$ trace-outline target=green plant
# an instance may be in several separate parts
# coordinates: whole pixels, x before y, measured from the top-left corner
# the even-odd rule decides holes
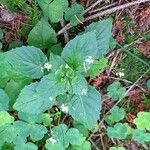
[[[104,58],[104,55],[109,47],[109,40],[112,32],[108,29],[96,33],[92,31],[92,24],[90,26],[90,30],[76,37],[65,46],[60,56],[50,53],[49,59],[39,48],[49,48],[57,42],[55,31],[54,31],[46,20],[42,19],[33,29],[30,33],[28,39],[28,43],[34,46],[23,46],[19,48],[16,48],[4,53],[0,53],[0,57],[2,57],[0,65],[1,67],[5,66],[1,78],[9,78],[4,88],[6,94],[2,89],[1,94],[8,101],[4,103],[1,99],[1,109],[0,116],[3,121],[3,116],[5,116],[5,120],[0,124],[0,137],[1,139],[0,144],[2,147],[5,142],[9,143],[13,143],[16,149],[22,148],[23,149],[37,149],[36,142],[45,138],[46,144],[46,149],[62,149],[62,150],[66,149],[71,150],[76,149],[91,150],[91,145],[77,128],[70,128],[64,124],[60,124],[60,120],[64,113],[71,116],[77,123],[82,125],[87,130],[93,131],[99,118],[101,107],[101,94],[93,87],[89,86],[85,78],[87,76],[93,76],[93,72],[92,67],[95,67],[94,63],[102,63],[104,59],[104,67],[98,68],[94,75],[98,75],[101,70],[106,66],[107,62]],[[112,20],[110,19],[105,20],[94,23],[96,26],[93,30],[102,27],[104,24],[111,28]],[[17,111],[18,119],[14,121],[13,116],[7,112],[8,107],[9,97],[13,108],[10,109]],[[101,38],[105,38],[105,50],[101,51],[102,47],[99,45]],[[57,106],[59,115],[49,113],[53,110],[53,106]],[[110,32],[108,37],[103,37],[105,31]],[[16,86],[18,88],[17,92],[11,89]],[[54,119],[58,120],[58,125],[54,123]],[[55,124],[55,127],[50,130],[53,123]],[[28,137],[30,137],[30,141],[27,141]],[[49,131],[51,134],[47,135]]]

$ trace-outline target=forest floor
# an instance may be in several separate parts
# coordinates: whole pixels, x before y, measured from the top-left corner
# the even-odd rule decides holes
[[[112,33],[114,38],[117,42],[117,46],[114,48],[112,43],[111,50],[107,53],[106,57],[109,63],[105,70],[99,74],[100,75],[93,79],[92,78],[88,79],[89,83],[90,84],[98,89],[102,93],[103,101],[103,105],[101,113],[101,119],[99,120],[99,124],[100,128],[89,136],[90,141],[94,150],[108,150],[109,147],[113,145],[118,145],[126,147],[126,149],[131,150],[149,150],[150,146],[147,144],[139,144],[133,140],[113,140],[108,137],[105,130],[107,125],[105,121],[105,117],[110,111],[113,106],[118,104],[125,109],[126,113],[123,123],[132,124],[138,113],[143,111],[150,112],[150,0],[106,0],[105,2],[101,0],[78,0],[77,2],[83,5],[85,9],[84,20],[80,22],[80,24],[74,27],[67,23],[63,20],[59,25],[54,24],[53,27],[57,30],[58,38],[63,45],[76,36],[79,32],[83,31],[83,28],[94,21],[111,17],[113,18],[113,28]],[[28,1],[26,3],[26,7],[22,7],[22,0],[13,0],[17,2],[12,4],[10,1],[6,1],[0,0],[1,4],[0,9],[0,28],[4,31],[4,35],[2,40],[1,40],[3,47],[2,46],[3,52],[19,46],[26,44],[27,38],[30,31],[34,27],[41,17],[42,12],[41,11],[34,0]],[[119,81],[126,89],[126,94],[118,101],[112,101],[108,96],[106,91],[109,84],[115,81]],[[70,0],[70,4],[74,0]]]

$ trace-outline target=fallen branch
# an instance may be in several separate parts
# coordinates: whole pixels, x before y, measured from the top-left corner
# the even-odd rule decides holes
[[[101,16],[107,15],[115,12],[121,10],[132,6],[135,5],[147,2],[150,2],[150,0],[136,0],[138,1],[129,2],[129,3],[114,7],[103,11],[90,16],[84,19],[82,22],[84,22],[97,18]],[[63,28],[59,31],[57,35],[59,35],[63,33],[67,30],[71,28],[72,27],[70,23],[68,24]],[[91,9],[91,6],[87,9],[87,11],[90,7]],[[96,1],[99,2],[101,1]],[[93,4],[92,6],[93,9]]]

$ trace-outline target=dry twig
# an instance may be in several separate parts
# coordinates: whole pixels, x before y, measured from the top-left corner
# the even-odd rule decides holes
[[[118,6],[114,7],[110,9],[105,10],[103,11],[90,16],[84,19],[82,22],[85,22],[99,17],[102,16],[110,14],[120,10],[122,10],[129,7],[139,4],[147,2],[150,2],[150,0],[138,0],[136,1],[131,2]],[[63,28],[59,31],[57,35],[59,35],[63,33],[67,30],[71,28],[72,27],[70,23],[68,24]],[[95,5],[95,2],[94,4],[90,6],[85,12],[86,12],[86,11],[91,9],[91,6],[92,6],[93,9],[93,5]],[[96,1],[99,2],[101,1]]]

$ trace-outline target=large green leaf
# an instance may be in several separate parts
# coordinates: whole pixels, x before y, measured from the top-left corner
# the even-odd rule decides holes
[[[75,120],[81,123],[87,127],[87,128],[92,129],[95,125],[96,124],[98,119],[99,119],[100,109],[101,111],[101,97],[100,93],[93,88],[91,87],[90,86],[88,91],[87,91],[84,89],[82,90],[80,94],[74,96],[71,102],[71,104],[69,108],[69,112]]]
[[[40,49],[30,46],[22,46],[22,47],[14,49],[13,49],[8,53],[9,57],[9,61],[10,63],[14,68],[15,69],[22,74],[32,78],[34,79],[41,78],[43,76],[43,72],[41,68],[42,68],[47,60],[46,56],[44,54]]]
[[[92,60],[96,58],[97,58],[98,50],[96,38],[96,34],[93,32],[88,32],[88,33],[81,35],[77,36],[72,40],[69,42],[67,44],[63,50],[62,54],[62,58],[66,61],[69,66],[75,70],[79,70],[83,72],[86,71],[86,67],[87,67],[85,63],[86,63],[85,61],[89,56]]]
[[[34,114],[38,114],[42,112],[47,110],[47,109],[51,108],[52,104],[52,101],[49,100],[49,97],[48,97],[42,93],[41,93],[37,90],[38,84],[37,82],[31,84],[30,85],[25,87],[21,92],[13,107],[14,109],[22,112]],[[49,95],[50,97],[50,94]]]
[[[5,110],[9,109],[8,108],[9,100],[9,98],[5,92],[1,89],[0,90],[0,111]]]
[[[38,92],[45,96],[45,99],[47,96],[47,98],[51,97],[51,98],[55,99],[55,97],[61,94],[63,94],[67,91],[68,87],[68,82],[65,78],[61,78],[60,74],[59,73],[59,72],[54,73],[56,74],[51,73],[43,77],[41,81],[39,83],[37,89]]]
[[[31,84],[29,83],[33,80],[27,78],[26,79],[22,80],[24,79],[19,80],[19,78],[17,81],[11,80],[8,82],[5,88],[5,92],[6,92],[10,99],[10,106],[12,107],[19,94],[21,91],[25,86],[26,85]]]
[[[112,19],[110,18],[108,19],[99,21],[91,24],[87,27],[85,28],[85,32],[93,31],[96,33],[97,43],[98,41],[99,56],[101,56],[107,53],[109,48],[110,41],[112,36],[111,29],[112,31]]]
[[[49,19],[53,22],[58,22],[63,18],[63,14],[65,11],[65,10],[68,6],[68,0],[52,0],[54,1],[50,0],[38,0],[38,3],[41,8],[43,11],[45,16],[51,18]]]
[[[4,78],[8,76],[8,72],[12,69],[9,68],[11,68],[9,64],[7,58],[8,60],[7,53],[4,53],[0,52],[0,77],[3,78]]]
[[[41,19],[37,24],[31,31],[28,36],[28,40],[27,41],[29,45],[34,46],[40,48],[48,48],[53,45],[57,43],[56,33],[55,32],[48,22],[43,19]]]

